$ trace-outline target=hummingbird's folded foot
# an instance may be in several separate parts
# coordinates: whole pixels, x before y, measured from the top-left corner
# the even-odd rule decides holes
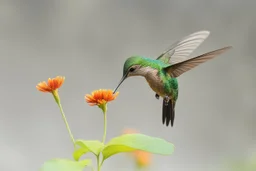
[[[160,96],[157,94],[155,94],[156,99],[159,99]]]
[[[164,97],[165,104],[167,107],[170,99],[169,96],[165,95],[167,96]]]

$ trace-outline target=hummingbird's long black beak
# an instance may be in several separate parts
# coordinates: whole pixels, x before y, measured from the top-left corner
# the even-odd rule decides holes
[[[119,83],[118,85],[113,92],[114,95],[115,93],[124,80],[127,78],[128,72],[122,77],[122,78]]]

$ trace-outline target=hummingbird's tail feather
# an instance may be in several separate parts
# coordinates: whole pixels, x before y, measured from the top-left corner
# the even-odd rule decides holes
[[[167,119],[167,112],[168,114],[167,110],[168,105],[167,107],[166,104],[166,103],[164,99],[163,98],[162,111],[162,123],[165,124],[165,120]]]
[[[162,123],[165,124],[166,122],[166,126],[169,126],[170,120],[171,122],[171,126],[173,127],[175,115],[175,111],[174,106],[175,108],[175,103],[171,98],[167,104],[164,98],[163,100],[162,113]]]

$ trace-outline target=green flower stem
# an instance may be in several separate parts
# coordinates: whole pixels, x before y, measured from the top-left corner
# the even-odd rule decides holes
[[[97,155],[97,171],[100,171],[101,169],[100,159],[100,155]]]
[[[103,112],[104,118],[104,132],[102,140],[103,145],[105,142],[106,137],[107,125],[107,105],[108,104],[104,103],[100,105],[99,104],[99,108],[101,108]]]
[[[65,123],[67,129],[69,133],[69,135],[75,147],[75,141],[72,134],[66,118],[61,104],[60,101],[59,94],[58,96],[58,91],[56,90],[52,92],[53,95],[55,100],[58,105],[60,109],[60,111],[62,115],[62,117]]]
[[[58,105],[59,107],[64,121],[67,129],[69,133],[69,135],[75,147],[75,141],[69,126],[66,118],[62,107],[61,103],[58,103]]]
[[[104,144],[105,142],[106,137],[107,125],[107,116],[106,111],[103,112],[104,116],[104,131],[102,143]]]
[[[108,104],[104,103],[97,106],[102,109],[104,117],[104,132],[102,140],[103,145],[104,144],[106,139],[107,125],[107,105]],[[100,171],[101,170],[101,166],[102,166],[104,160],[102,159],[101,163],[100,160],[100,155],[101,154],[97,155],[97,171]]]

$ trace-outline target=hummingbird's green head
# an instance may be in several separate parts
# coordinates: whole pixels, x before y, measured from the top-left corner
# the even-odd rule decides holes
[[[145,59],[143,57],[137,56],[133,56],[129,58],[125,61],[123,68],[123,76],[120,82],[114,91],[114,93],[125,79],[130,76],[142,75],[143,74],[141,69],[144,65],[142,64],[145,63]]]
[[[126,76],[126,77],[138,74],[139,67],[140,69],[143,62],[143,58],[138,56],[133,56],[129,58],[125,61],[123,68],[123,77]]]

